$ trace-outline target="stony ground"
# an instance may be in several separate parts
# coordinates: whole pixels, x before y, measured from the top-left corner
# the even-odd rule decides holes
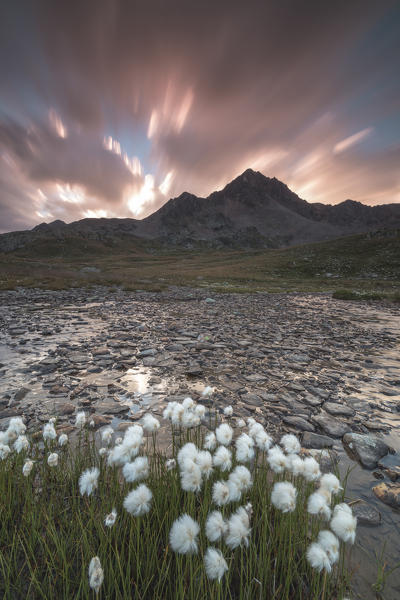
[[[277,436],[284,431],[300,432],[304,448],[332,448],[341,456],[345,447],[352,457],[383,480],[375,494],[391,506],[400,507],[399,464],[398,455],[389,452],[400,432],[400,365],[398,351],[400,336],[400,310],[397,306],[336,301],[326,294],[254,294],[212,294],[206,290],[173,288],[161,293],[129,293],[99,289],[55,292],[34,290],[3,291],[0,296],[0,430],[6,428],[10,416],[23,415],[30,430],[35,430],[50,417],[58,416],[58,430],[71,431],[76,410],[83,408],[91,414],[97,428],[109,423],[122,430],[127,422],[139,419],[149,409],[160,417],[167,401],[189,395],[222,413],[224,406],[232,405],[235,417],[254,416],[266,425],[269,432]],[[360,520],[371,524],[380,519],[379,511],[365,503],[359,506]],[[200,394],[206,385],[215,389],[211,397],[202,399]],[[387,465],[379,461],[386,456],[393,456]]]

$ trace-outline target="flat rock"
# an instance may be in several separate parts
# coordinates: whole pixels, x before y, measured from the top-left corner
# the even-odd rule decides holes
[[[376,526],[380,525],[381,521],[381,514],[373,505],[363,501],[361,501],[352,506],[353,514],[358,519],[358,523],[367,525],[372,526]]]
[[[395,508],[400,508],[400,483],[388,483],[382,482],[376,486],[372,488],[374,493],[377,498],[386,504]]]
[[[347,432],[351,431],[351,427],[345,423],[339,420],[327,415],[320,414],[313,417],[313,421],[318,424],[325,433],[335,438],[340,438]]]
[[[343,438],[343,444],[356,458],[363,466],[369,469],[373,469],[377,466],[379,459],[388,454],[390,447],[381,439],[371,435],[366,434],[346,433]]]
[[[324,410],[333,415],[352,416],[355,414],[355,411],[350,407],[346,405],[338,403],[332,402],[325,402],[323,406]]]
[[[316,449],[329,448],[333,446],[334,440],[327,436],[306,431],[303,433],[302,440],[302,446],[305,448],[314,448]]]
[[[300,417],[296,416],[286,416],[282,418],[285,423],[302,431],[310,432],[314,432],[315,428],[311,423],[304,419]]]

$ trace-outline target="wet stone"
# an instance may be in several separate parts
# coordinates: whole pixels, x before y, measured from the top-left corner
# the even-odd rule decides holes
[[[313,417],[313,421],[329,436],[336,438],[340,438],[347,432],[351,431],[351,427],[343,422],[332,417],[321,414]]]
[[[310,432],[304,432],[302,438],[302,446],[305,448],[317,448],[315,449],[329,448],[333,446],[334,440],[330,437]]]
[[[358,461],[365,467],[369,469],[374,469],[377,465],[379,460],[389,452],[390,448],[383,440],[374,436],[354,433],[346,433],[343,438],[343,444],[348,451],[355,456]]]
[[[284,423],[302,431],[311,432],[315,431],[315,427],[310,423],[304,419],[300,417],[296,416],[287,416],[282,418]]]
[[[324,410],[325,410],[332,415],[351,416],[355,415],[355,411],[350,407],[343,404],[331,402],[325,402],[323,406]]]
[[[371,526],[376,526],[380,525],[381,521],[381,514],[372,504],[362,501],[358,502],[352,506],[352,510],[355,517],[357,517],[358,523]]]
[[[387,483],[383,482],[372,488],[374,493],[377,498],[386,504],[394,508],[400,508],[400,483]]]

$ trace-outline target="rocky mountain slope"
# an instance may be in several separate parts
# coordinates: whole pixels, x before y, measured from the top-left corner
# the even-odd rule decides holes
[[[352,234],[400,227],[400,204],[390,204],[371,207],[349,199],[337,205],[326,205],[319,203],[310,203],[300,198],[283,183],[275,178],[270,178],[249,169],[222,189],[204,199],[185,192],[178,197],[170,200],[156,212],[143,220],[127,219],[85,219],[69,224],[59,221],[39,225],[29,231],[7,233],[0,236],[0,252],[9,252],[45,241],[94,240],[108,244],[127,239],[153,240],[165,245],[188,247],[199,245],[209,247],[268,247],[275,248],[331,239]]]

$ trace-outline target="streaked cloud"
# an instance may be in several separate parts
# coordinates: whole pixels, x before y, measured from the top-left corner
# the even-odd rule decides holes
[[[344,139],[339,142],[334,146],[333,151],[336,154],[338,154],[345,151],[351,147],[361,142],[370,135],[373,131],[373,127],[368,127]]]

